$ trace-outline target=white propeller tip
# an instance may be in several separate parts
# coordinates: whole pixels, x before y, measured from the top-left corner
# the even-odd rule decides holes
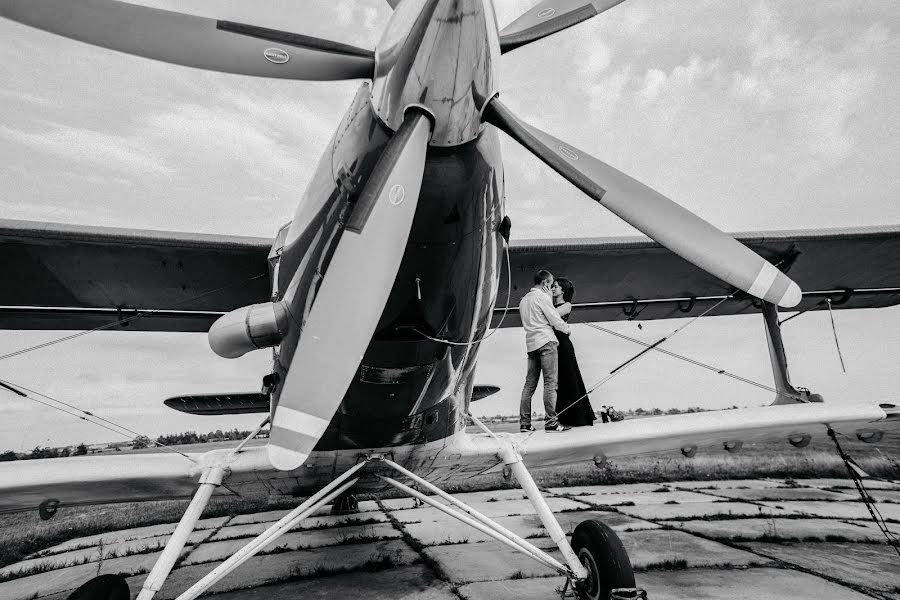
[[[304,463],[308,456],[307,454],[279,446],[274,445],[270,443],[267,447],[268,456],[271,463],[276,469],[283,471],[289,471],[298,468]]]
[[[780,307],[787,308],[791,308],[797,306],[800,302],[802,298],[802,292],[800,288],[796,283],[792,281],[785,292],[777,303]]]

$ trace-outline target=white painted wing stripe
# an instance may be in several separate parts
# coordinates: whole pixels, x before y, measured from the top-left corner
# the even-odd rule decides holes
[[[789,308],[797,305],[802,299],[802,292],[797,283],[791,282],[787,289],[782,296],[778,303],[780,306]]]
[[[764,262],[762,268],[748,291],[751,295],[760,298],[764,298],[769,291],[776,279],[780,271],[768,262]]]
[[[302,433],[317,439],[323,435],[329,424],[328,420],[284,406],[279,406],[276,411],[274,422],[279,427],[293,431]]]

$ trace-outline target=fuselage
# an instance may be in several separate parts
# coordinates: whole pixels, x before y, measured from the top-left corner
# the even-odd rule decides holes
[[[429,113],[433,124],[418,206],[396,280],[383,282],[392,289],[375,333],[338,410],[316,449],[330,450],[385,447],[438,441],[464,428],[480,340],[486,333],[497,290],[503,240],[497,231],[504,214],[503,172],[497,131],[481,125],[480,110],[495,91],[495,70],[499,47],[490,0],[405,0],[395,13],[376,52],[377,62],[375,81],[363,83],[320,160],[284,240],[276,272],[273,296],[288,307],[292,323],[276,354],[275,371],[283,380],[303,334],[303,324],[356,202],[387,143],[411,108]],[[273,407],[280,401],[280,387],[273,391]],[[341,335],[340,323],[335,323],[334,335]]]

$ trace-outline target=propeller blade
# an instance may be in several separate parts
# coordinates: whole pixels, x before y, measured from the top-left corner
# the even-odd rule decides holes
[[[593,157],[522,121],[495,97],[484,110],[484,119],[509,135],[581,190],[615,214],[662,245],[703,270],[752,295],[783,307],[797,306],[803,294],[797,284],[763,258],[704,220],[650,188]]]
[[[290,471],[302,465],[328,426],[355,374],[380,319],[402,259],[418,202],[431,126],[429,118],[420,113],[408,112],[406,119],[383,153],[361,195],[335,251],[304,327],[274,413],[268,447],[268,457],[275,468]]]
[[[110,0],[0,0],[0,16],[46,31],[99,46],[170,63],[227,73],[288,79],[327,80],[371,78],[374,72],[374,52],[326,40],[243,24],[190,15]]]
[[[543,0],[504,28],[499,35],[501,53],[507,52],[573,26],[597,15],[619,4],[625,0]]]

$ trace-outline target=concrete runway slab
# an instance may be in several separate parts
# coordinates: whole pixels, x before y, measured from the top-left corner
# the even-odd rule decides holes
[[[321,599],[325,600],[361,598],[368,600],[458,600],[458,596],[452,592],[451,585],[441,580],[429,569],[422,565],[413,565],[380,572],[359,572],[336,576],[328,576],[224,593],[215,596],[215,600],[296,600],[300,598],[307,600]]]
[[[659,492],[655,491],[643,493],[629,494],[615,494],[593,495],[572,497],[574,500],[600,506],[646,505],[673,504],[681,504],[697,502],[705,503],[729,500],[725,497],[686,491],[676,491]]]
[[[420,523],[408,523],[403,525],[404,530],[425,546],[429,546],[494,541],[492,537],[467,526],[462,526],[455,520]],[[600,520],[617,532],[651,529],[658,529],[659,525],[614,512],[594,511],[557,513],[558,522],[565,533],[569,536],[578,524],[585,520],[592,519]],[[544,537],[549,535],[536,515],[519,515],[506,517],[497,517],[495,522],[526,539]]]
[[[635,569],[659,568],[668,563],[673,565],[685,560],[686,567],[710,567],[714,566],[737,567],[768,564],[769,560],[757,555],[683,532],[665,529],[622,533],[620,537]]]
[[[739,482],[714,482],[568,487],[548,490],[548,501],[564,531],[570,533],[583,520],[597,518],[618,532],[637,571],[637,584],[649,590],[652,600],[699,598],[794,598],[852,600],[865,597],[900,597],[895,590],[900,584],[884,574],[898,572],[898,560],[869,521],[833,518],[837,514],[863,515],[864,508],[850,492],[830,495],[826,489],[839,480],[800,482],[786,488],[783,481],[743,480]],[[274,543],[268,554],[257,556],[216,585],[219,599],[320,597],[413,598],[553,598],[564,580],[551,570],[431,508],[416,508],[410,499],[360,503],[364,511],[350,516],[332,516],[327,507]],[[0,572],[0,579],[22,568],[23,576],[0,583],[2,600],[64,600],[71,591],[98,573],[124,573],[136,594],[175,524],[164,524],[88,536],[67,541]],[[172,599],[288,511],[279,510],[205,520],[162,590],[160,600]],[[561,555],[519,489],[461,494],[462,499],[557,558]],[[612,498],[636,504],[596,511],[586,500],[606,502]],[[758,494],[784,494],[779,501],[740,502]],[[830,518],[799,518],[801,510],[828,511]],[[830,542],[796,544],[791,540],[835,536]],[[831,502],[800,500],[824,492]],[[729,494],[733,500],[708,501]],[[880,508],[900,508],[900,504],[884,504]],[[64,566],[84,559],[87,563]]]
[[[659,520],[705,518],[712,517],[716,518],[739,517],[776,516],[795,515],[793,511],[773,505],[752,504],[740,502],[721,502],[701,503],[694,503],[673,505],[665,504],[661,505],[623,506],[615,507],[621,512],[639,518],[652,521]]]
[[[882,503],[889,503],[900,504],[900,490],[886,490],[874,489],[876,490],[869,489],[869,495],[876,501]],[[855,489],[852,494],[856,495]],[[846,493],[850,493],[848,490]]]
[[[637,578],[651,600],[772,600],[871,600],[871,597],[814,576],[803,573],[769,568],[719,570],[711,569],[691,569],[680,571],[655,571],[639,573]],[[473,583],[459,587],[458,592],[465,600],[547,600],[560,597],[557,591],[561,586],[562,578],[552,578]],[[726,592],[722,584],[726,578],[730,585]]]
[[[820,541],[844,539],[853,541],[881,543],[884,539],[883,534],[869,521],[844,521],[833,519],[797,519],[771,518],[769,519],[745,519],[710,521],[697,520],[691,521],[669,521],[667,525],[686,531],[721,540],[751,540],[763,538],[761,541],[775,539],[789,541],[816,539]]]
[[[861,587],[881,592],[896,593],[900,592],[900,556],[886,544],[841,543],[835,544],[787,544],[751,543],[746,546],[754,552],[795,565],[824,576],[855,584]]]
[[[702,490],[733,489],[739,488],[748,489],[758,489],[780,487],[785,485],[785,480],[763,479],[736,479],[734,480],[700,481],[685,481],[669,482],[665,484],[675,489]]]
[[[358,544],[257,556],[250,559],[239,569],[226,576],[209,590],[214,593],[254,588],[291,579],[308,579],[357,571],[382,570],[399,566],[410,566],[420,557],[402,541],[387,541],[370,544]],[[174,570],[154,600],[172,600],[220,563],[216,562],[184,567]],[[128,579],[132,591],[139,590],[146,575]]]
[[[754,568],[745,570],[738,569],[726,570],[691,569],[673,572],[650,572],[641,575],[641,583],[652,600],[742,600],[868,600],[872,597],[806,573],[768,568]],[[722,587],[727,581],[727,589]]]
[[[479,581],[490,581],[557,576],[556,571],[539,563],[533,559],[496,542],[482,544],[461,544],[424,548],[424,554],[436,563],[440,572],[452,583],[458,585]],[[528,540],[534,545],[545,550],[556,559],[562,561],[561,556],[552,540],[547,537]]]
[[[534,510],[529,500],[517,499],[513,500],[492,502],[473,502],[470,506],[486,516],[491,517],[533,514]],[[432,507],[425,507],[392,511],[393,516],[403,523],[426,522],[446,520],[457,521],[452,517]],[[551,497],[547,499],[547,503],[553,512],[590,510],[590,505],[563,498]]]
[[[847,478],[835,479],[810,478],[810,479],[797,480],[797,483],[806,486],[825,488],[837,488],[855,491],[855,487],[852,481]],[[900,481],[885,481],[870,479],[865,479],[864,484],[867,489],[875,489],[900,490]]]
[[[525,500],[527,497],[522,489],[503,489],[501,490],[470,492],[455,494],[454,497],[463,502],[472,505],[477,503],[506,501],[513,500]],[[396,499],[388,499],[382,501],[382,505],[386,508],[392,510],[406,510],[418,507],[414,498],[398,498]]]
[[[552,488],[552,493],[558,495],[564,495],[576,497],[581,496],[608,495],[612,494],[616,495],[625,494],[631,495],[636,494],[650,493],[660,489],[674,489],[671,483],[638,483],[634,484],[610,485],[582,486],[562,487]]]
[[[773,508],[785,508],[797,514],[818,517],[846,519],[869,519],[870,515],[864,503],[858,501],[846,502],[799,501],[797,502],[766,502],[760,503]],[[900,521],[900,504],[878,504],[878,508],[884,519]]]
[[[390,524],[362,525],[325,529],[289,532],[262,550],[261,555],[290,550],[310,549],[399,538],[403,535]],[[185,565],[205,563],[224,560],[244,546],[251,538],[242,538],[224,541],[208,542],[193,550],[181,563]]]
[[[735,489],[724,489],[716,491],[716,495],[730,499],[738,500],[759,501],[769,500],[773,501],[790,500],[831,501],[852,501],[859,498],[857,493],[852,494],[824,490],[819,488],[796,487],[796,488]]]
[[[169,535],[174,531],[176,523],[163,524],[102,533],[70,540],[51,547],[36,554],[42,556],[96,546],[100,544],[111,544],[125,541],[136,540]]]

